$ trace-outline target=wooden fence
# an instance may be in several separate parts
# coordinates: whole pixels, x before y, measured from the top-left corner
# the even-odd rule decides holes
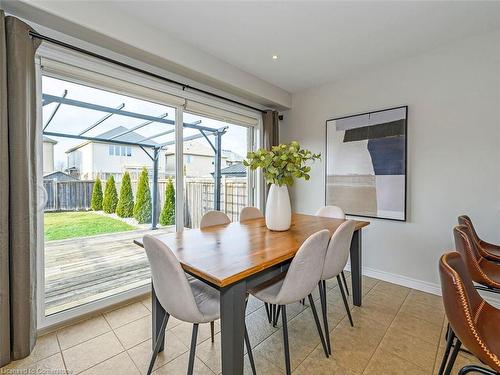
[[[66,181],[44,180],[43,184],[47,194],[47,201],[45,207],[45,212],[60,211],[84,211],[90,209],[92,193],[94,181]]]
[[[94,181],[66,181],[44,180],[44,187],[47,192],[47,201],[44,212],[73,211],[83,211],[90,210],[92,193]],[[184,181],[185,201],[184,205],[185,227],[198,227],[202,216],[208,211],[214,209],[214,179],[192,178],[186,178]],[[239,213],[248,203],[246,178],[223,178],[221,185],[221,210],[227,213],[232,221],[238,221]],[[167,180],[162,179],[158,183],[159,201],[160,211],[163,204]],[[137,190],[137,181],[131,181],[134,198]],[[121,184],[117,182],[116,186],[119,194]],[[103,192],[106,186],[103,182]]]

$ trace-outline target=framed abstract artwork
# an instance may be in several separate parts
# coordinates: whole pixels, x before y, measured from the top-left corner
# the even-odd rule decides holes
[[[408,106],[394,108],[327,120],[326,125],[326,151],[325,204],[339,206],[349,215],[402,221],[406,221],[407,146],[407,120]]]

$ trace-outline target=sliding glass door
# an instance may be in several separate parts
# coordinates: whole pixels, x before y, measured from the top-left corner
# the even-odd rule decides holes
[[[163,145],[171,145],[175,159],[175,128],[176,109],[162,104],[46,75],[42,75],[42,100],[43,186],[48,196],[44,210],[44,276],[43,313],[45,317],[66,313],[91,304],[97,306],[107,299],[150,287],[149,265],[144,251],[132,242],[148,233],[166,233],[175,231],[175,165],[167,168]]]
[[[160,234],[198,227],[202,214],[215,209],[226,212],[233,221],[237,221],[242,207],[257,204],[258,186],[254,176],[241,164],[247,152],[257,147],[260,121],[259,116],[217,103],[212,105],[184,97],[185,91],[176,91],[156,81],[104,66],[95,61],[84,70],[72,56],[69,64],[47,59],[41,59],[39,74],[39,119],[41,166],[39,183],[46,197],[39,241],[38,272],[39,328],[44,327],[94,311],[148,292],[150,288],[150,270],[145,252],[133,242],[146,234]]]

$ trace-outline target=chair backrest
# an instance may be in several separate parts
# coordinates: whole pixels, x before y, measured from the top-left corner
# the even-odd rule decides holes
[[[321,208],[316,212],[316,216],[320,216],[332,218],[345,219],[345,212],[340,207],[336,206],[325,206]]]
[[[180,320],[193,323],[202,321],[203,316],[199,310],[195,300],[190,286],[185,273],[178,260],[169,247],[155,237],[146,234],[143,239],[145,250],[150,264],[153,283],[158,300],[166,311],[171,315]]]
[[[223,212],[219,211],[210,211],[206,213],[205,213],[202,218],[200,224],[200,228],[204,228],[206,227],[218,225],[227,224],[231,222],[230,218]]]
[[[470,217],[466,215],[462,215],[458,217],[458,221],[459,225],[464,225],[468,227],[473,240],[474,240],[477,246],[477,250],[482,257],[488,257],[488,254],[484,251],[482,247],[482,242],[484,245],[484,243],[480,238],[477,233]]]
[[[239,218],[240,222],[253,219],[260,218],[264,217],[263,213],[261,212],[259,208],[255,207],[245,207],[241,210]]]
[[[293,259],[287,272],[281,288],[276,298],[277,304],[287,304],[299,301],[308,296],[314,289],[317,285],[321,276],[330,234],[326,229],[313,234],[305,240]]]
[[[458,224],[460,225],[464,225],[468,227],[474,239],[478,242],[480,242],[481,241],[479,237],[476,232],[472,222],[469,216],[465,215],[462,215],[458,217]]]
[[[487,332],[489,329],[479,329],[479,324],[493,325],[498,323],[499,311],[495,308],[487,303],[478,293],[474,287],[468,270],[458,252],[450,252],[441,256],[439,264],[443,301],[447,317],[453,331],[464,345],[479,359],[497,371],[500,371],[500,360],[497,354],[493,353],[489,347],[487,338],[483,337],[483,332]]]
[[[350,250],[350,246],[355,228],[355,223],[351,219],[341,224],[335,231],[329,242],[325,260],[325,262],[321,279],[323,280],[327,280],[339,275],[346,265],[349,257]]]
[[[479,263],[483,258],[479,252],[478,247],[474,240],[471,232],[468,226],[464,225],[459,225],[454,228],[453,233],[454,231],[455,245],[456,249],[461,256],[463,261],[468,269],[472,280],[479,283],[488,283],[488,278],[483,272]]]

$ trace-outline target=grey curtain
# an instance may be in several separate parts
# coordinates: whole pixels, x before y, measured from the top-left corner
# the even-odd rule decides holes
[[[267,111],[263,113],[263,148],[269,150],[270,150],[272,146],[275,146],[279,144],[279,113],[276,111]],[[270,186],[263,181],[263,188],[264,194],[262,207],[265,208],[265,202],[267,198],[269,187]]]
[[[263,145],[265,149],[271,149],[271,147],[279,144],[279,113],[276,111],[266,111],[263,115]]]
[[[29,35],[30,27],[14,17],[5,17],[4,12],[0,10],[0,366],[29,355],[35,343],[36,335],[36,268],[37,208],[36,97],[35,54],[38,44]]]

